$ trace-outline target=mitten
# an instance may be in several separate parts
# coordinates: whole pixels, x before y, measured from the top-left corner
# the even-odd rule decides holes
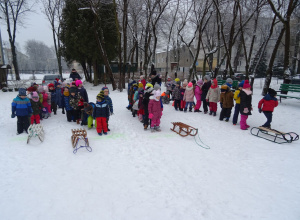
[[[260,108],[258,110],[260,114],[262,111],[262,109]]]
[[[153,114],[151,113],[149,113],[149,119],[152,119],[153,118]]]
[[[15,114],[13,112],[11,115],[11,118],[15,118]]]

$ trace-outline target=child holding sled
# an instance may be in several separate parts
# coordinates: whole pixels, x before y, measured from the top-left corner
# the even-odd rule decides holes
[[[277,93],[274,89],[269,88],[268,91],[267,95],[262,99],[259,101],[258,105],[259,113],[263,112],[266,118],[267,118],[267,122],[264,122],[266,123],[262,125],[262,127],[271,128],[272,116],[272,114],[274,110],[274,108],[278,106],[278,101],[276,97]]]

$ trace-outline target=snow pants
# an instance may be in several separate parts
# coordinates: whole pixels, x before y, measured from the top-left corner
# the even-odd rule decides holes
[[[204,113],[207,113],[208,111],[209,102],[205,101],[207,100],[205,98],[203,101],[203,107]]]
[[[240,127],[242,130],[246,130],[249,126],[248,127],[246,120],[247,122],[248,115],[241,115]]]
[[[209,102],[209,108],[211,112],[217,112],[217,103],[215,102]]]
[[[233,124],[237,124],[239,114],[240,110],[240,104],[236,104],[235,107],[233,118],[233,122],[232,120]]]
[[[224,118],[229,119],[231,115],[231,112],[232,108],[222,108],[220,115],[220,118],[218,119],[223,120]]]
[[[180,104],[181,100],[176,100],[175,98],[174,105],[175,110],[178,110],[178,108],[181,109],[181,108]]]
[[[264,114],[267,119],[267,122],[263,125],[261,126],[266,127],[270,127],[271,126],[272,118],[272,112],[268,111],[263,111]]]
[[[106,122],[107,118],[105,117],[98,117],[96,118],[97,124],[97,125],[96,129],[98,134],[103,132],[107,132],[108,131],[107,128],[107,120]]]
[[[154,126],[158,127],[160,124],[160,118],[156,119],[152,119],[151,122],[151,128],[156,127]]]
[[[90,114],[87,119],[88,128],[92,128],[94,119]],[[95,127],[97,127],[97,122],[95,119]]]
[[[35,124],[34,123],[35,120],[36,124],[40,124],[40,115],[32,115],[30,119],[31,119],[31,124]]]
[[[199,100],[197,100],[195,108],[195,110],[199,110],[201,106],[201,99]]]
[[[27,116],[17,116],[17,132],[19,133],[23,133],[24,129],[27,132],[29,126],[29,122],[28,118],[30,117]]]

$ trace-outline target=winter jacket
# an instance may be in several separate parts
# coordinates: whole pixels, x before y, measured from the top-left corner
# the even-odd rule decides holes
[[[156,83],[160,85],[161,85],[161,77],[160,79],[159,75],[157,75],[153,77],[152,80],[151,84],[154,86],[155,84]]]
[[[134,94],[134,98],[133,99],[135,103],[139,98],[138,91],[139,90],[136,90]]]
[[[211,81],[207,81],[209,82],[205,82],[202,87],[201,89],[202,89],[201,101],[204,101],[205,100],[209,89],[210,89],[211,85]]]
[[[143,99],[143,103],[145,112],[145,116],[147,114],[148,116],[148,107],[150,99],[150,98],[153,94],[150,92],[145,92]]]
[[[220,98],[220,88],[218,87],[214,88],[210,88],[208,91],[206,98],[207,100],[208,98],[209,102],[213,102],[215,103],[219,102]]]
[[[64,107],[66,111],[69,111],[74,109],[70,106],[70,96],[63,95],[62,98],[62,107]]]
[[[196,85],[195,88],[195,97],[197,101],[200,101],[201,99],[202,91],[199,85]]]
[[[88,95],[86,89],[83,87],[78,87],[78,91],[80,95],[80,96],[85,100],[83,101],[88,103],[89,99],[88,101]]]
[[[143,85],[143,89],[145,89],[146,84],[146,80],[144,79],[138,81],[141,82]]]
[[[78,109],[78,104],[81,98],[82,100],[82,97],[77,93],[76,92],[75,96],[70,95],[69,97],[70,97],[69,103],[72,109],[73,108],[74,110],[78,110],[79,108]]]
[[[220,98],[220,102],[222,103],[222,107],[225,108],[232,108],[234,106],[233,97],[234,95],[230,89],[228,89],[225,93],[221,93]]]
[[[70,79],[71,77],[74,82],[77,77],[77,79],[81,79],[80,75],[76,72],[71,72],[70,76],[69,77]]]
[[[57,104],[57,100],[56,96],[57,98],[56,91],[57,90],[49,90],[49,91],[51,95],[51,103],[53,103]]]
[[[46,108],[50,107],[49,106],[48,99],[49,94],[45,92],[42,93],[43,97],[43,100],[42,105]],[[50,105],[51,107],[51,102]]]
[[[31,106],[33,111],[33,115],[39,115],[41,111],[42,108],[44,108],[41,102],[40,101],[36,102],[31,99],[30,102],[31,102]]]
[[[194,94],[193,87],[189,87],[187,86],[184,94],[183,101],[190,102],[194,102]]]
[[[56,100],[55,102],[61,109],[62,105],[62,95],[61,88],[56,88]]]
[[[183,99],[185,92],[186,89],[183,87],[181,87],[180,90],[180,100],[184,100]]]
[[[144,108],[143,97],[139,97],[139,99],[138,106],[139,110],[143,110]]]
[[[240,91],[241,90],[237,89],[234,94],[234,99],[236,102],[236,104],[240,104]]]
[[[107,103],[109,107],[110,114],[113,114],[113,106],[112,99],[108,96],[104,96],[104,98]]]
[[[247,90],[242,89],[242,91],[240,93],[240,113],[243,115],[251,115],[252,103],[252,92]]]
[[[268,94],[264,97],[264,98],[260,100],[258,104],[258,108],[262,108],[262,111],[268,111],[273,112],[275,107],[279,106],[278,105],[278,101],[277,98],[273,97]]]
[[[173,91],[173,94],[172,95],[175,100],[180,100],[181,98],[180,89],[179,85],[178,87],[176,86]]]
[[[23,99],[21,97],[17,96],[14,100],[13,98],[12,107],[12,114],[15,114],[17,116],[29,116],[32,112],[31,104],[29,99],[27,97]]]
[[[149,114],[153,114],[153,115],[152,119],[155,120],[160,119],[162,114],[162,110],[163,110],[161,106],[161,101],[156,101],[155,99],[151,98],[149,102],[148,108],[148,112]]]
[[[103,102],[96,102],[94,110],[93,115],[94,118],[101,117],[105,117],[105,118],[109,117],[109,107],[105,100],[101,101]]]
[[[172,91],[172,89],[173,81],[167,81],[165,85],[166,87],[167,92],[168,91]]]

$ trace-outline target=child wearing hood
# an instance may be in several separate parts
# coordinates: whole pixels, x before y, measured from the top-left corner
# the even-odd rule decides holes
[[[247,123],[248,116],[251,115],[252,105],[252,94],[251,87],[248,80],[245,80],[243,87],[243,88],[240,93],[240,115],[241,113],[240,127],[242,130],[246,130],[250,127]]]
[[[217,108],[217,104],[220,100],[220,90],[218,86],[218,83],[216,79],[213,79],[212,82],[211,86],[208,91],[206,98],[206,102],[209,102],[209,107],[210,111],[209,115],[211,115],[216,116]]]
[[[187,112],[187,108],[189,105],[189,112],[192,112],[192,109],[194,101],[194,96],[193,83],[191,82],[189,82],[187,86],[184,94],[183,101],[187,102],[186,103],[184,110],[184,112]]]
[[[72,118],[72,113],[73,109],[70,104],[70,96],[69,87],[64,87],[64,90],[62,98],[62,106],[64,110],[65,108],[67,120],[69,122],[71,122]]]
[[[188,85],[188,81],[185,79],[182,84],[182,87],[180,88],[181,100],[181,108],[178,110],[182,111],[183,111],[183,110],[185,107],[186,103],[183,99],[187,85]]]
[[[42,114],[42,118],[47,119],[49,116],[50,118],[51,108],[51,95],[46,91],[48,91],[48,87],[46,86],[42,87],[39,87],[39,90],[42,95],[42,105],[44,106],[45,110],[43,108]],[[49,104],[50,101],[50,106]]]
[[[76,80],[75,82],[76,86],[78,89],[78,91],[80,95],[84,100],[84,102],[88,102],[89,101],[87,92],[85,88],[84,89],[83,84],[81,80]]]
[[[277,93],[274,89],[269,88],[268,91],[267,95],[262,99],[259,101],[258,105],[259,113],[263,112],[266,118],[267,118],[267,122],[264,122],[266,123],[262,125],[262,127],[271,128],[272,116],[272,114],[274,110],[274,108],[278,106],[278,101],[276,97]]]
[[[233,101],[233,97],[234,95],[231,90],[229,86],[225,85],[222,85],[221,88],[220,102],[222,106],[222,110],[221,111],[219,120],[222,122],[225,117],[225,121],[228,122],[231,115],[231,111],[233,106],[234,106]]]
[[[180,81],[176,81],[176,85],[173,91],[173,96],[172,96],[174,100],[174,107],[177,112],[179,108],[180,110],[181,108],[181,104],[180,106],[181,99],[180,86],[181,82]]]
[[[27,134],[27,131],[29,126],[29,122],[28,117],[32,114],[32,110],[30,101],[27,97],[26,93],[26,89],[20,88],[19,91],[19,93],[17,97],[13,99],[12,106],[12,111],[11,118],[15,118],[16,115],[17,117],[17,135],[23,133],[24,129]]]
[[[240,92],[243,88],[244,80],[238,84],[238,88],[235,92],[234,94],[234,98],[235,102],[236,102],[235,107],[233,118],[233,125],[236,125],[237,123],[240,110]]]
[[[43,108],[44,108],[42,104],[39,99],[39,96],[37,92],[33,92],[30,100],[32,109],[33,111],[33,113],[30,119],[31,119],[31,124],[35,124],[34,123],[35,120],[36,124],[40,124],[40,113]]]
[[[145,115],[144,106],[143,102],[144,90],[140,90],[138,94],[139,94],[138,109],[138,117],[140,122],[143,123],[144,123]]]
[[[195,91],[196,105],[194,111],[195,112],[203,112],[200,110],[201,104],[201,100],[202,90],[201,88],[203,84],[203,81],[200,79],[199,79],[196,84],[195,87]]]
[[[208,110],[209,103],[206,101],[206,97],[209,89],[211,87],[211,83],[210,78],[207,74],[204,78],[204,84],[202,86],[201,91],[202,89],[201,101],[203,102],[203,106],[204,114],[207,114]]]
[[[148,107],[150,99],[150,98],[153,94],[152,93],[153,89],[153,85],[151,83],[147,83],[145,89],[144,97],[143,97],[144,113],[144,130],[147,130],[149,123],[149,116]]]
[[[93,112],[93,116],[96,120],[97,124],[96,128],[98,135],[102,136],[102,130],[104,135],[107,135],[107,130],[108,132],[107,126],[106,118],[109,117],[109,108],[107,103],[105,100],[104,95],[104,91],[102,90],[97,96],[97,101]]]
[[[69,101],[70,107],[73,109],[69,112],[71,113],[71,117],[75,123],[76,121],[78,125],[79,124],[80,118],[79,118],[81,111],[79,110],[81,107],[82,106],[83,108],[83,101],[82,97],[80,96],[76,87],[71,87],[69,90]],[[82,104],[82,105],[80,104],[81,102]],[[80,100],[82,99],[82,101]]]
[[[149,119],[151,119],[151,128],[150,126],[151,132],[157,131],[161,131],[160,126],[160,121],[162,114],[163,109],[162,108],[160,99],[161,93],[161,91],[159,90],[154,90],[153,95],[153,99],[151,96],[151,100],[149,102],[148,109],[149,115]]]

